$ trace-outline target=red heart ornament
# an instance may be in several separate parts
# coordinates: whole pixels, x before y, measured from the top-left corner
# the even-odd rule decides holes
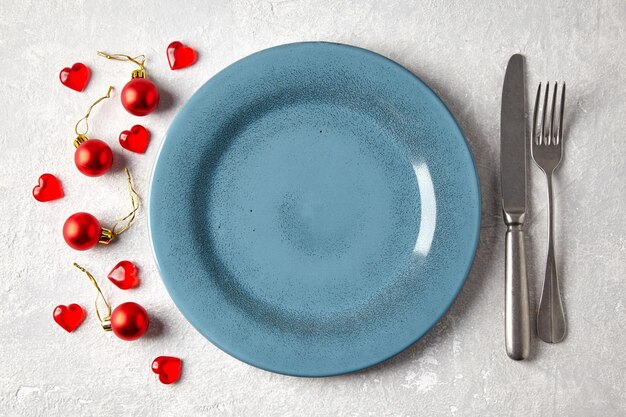
[[[116,286],[123,290],[127,290],[135,287],[139,285],[138,269],[131,261],[123,260],[116,265],[111,271],[108,275],[108,279]]]
[[[196,62],[197,56],[196,52],[193,48],[185,46],[185,45],[178,41],[173,41],[167,48],[167,56],[170,67],[172,70],[176,70],[191,66],[193,64]]]
[[[164,384],[170,384],[176,382],[180,379],[182,368],[182,360],[176,357],[164,356],[159,356],[153,361],[151,366],[152,370],[155,374],[159,375],[159,380]]]
[[[145,153],[149,143],[150,139],[150,132],[146,128],[141,125],[134,125],[130,130],[126,130],[120,133],[119,138],[120,145],[124,148],[133,152],[140,153]]]
[[[85,65],[81,63],[75,63],[71,68],[67,67],[62,69],[59,76],[61,83],[67,87],[76,91],[82,92],[88,84],[90,77],[90,72],[89,68]]]
[[[32,192],[33,196],[37,201],[44,202],[62,198],[64,194],[62,186],[60,182],[54,175],[47,173],[39,176],[38,185],[34,187]]]
[[[71,304],[68,306],[60,305],[55,308],[53,312],[53,317],[56,323],[69,333],[73,332],[84,320],[86,315],[83,309],[80,305],[76,304]]]

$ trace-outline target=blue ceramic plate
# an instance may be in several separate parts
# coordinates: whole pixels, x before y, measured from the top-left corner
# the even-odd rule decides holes
[[[461,289],[472,262],[479,235],[480,201],[476,172],[464,136],[443,103],[426,85],[403,67],[373,52],[345,45],[326,43],[297,43],[272,48],[249,56],[223,70],[197,91],[175,118],[165,138],[154,169],[151,187],[149,222],[154,252],[164,283],[180,311],[211,342],[238,359],[269,371],[302,376],[321,376],[345,373],[368,367],[399,353],[424,335],[445,313]]]

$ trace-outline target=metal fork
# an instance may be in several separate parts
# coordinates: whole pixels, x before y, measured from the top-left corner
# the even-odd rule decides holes
[[[541,82],[537,91],[534,111],[531,144],[532,158],[546,175],[548,196],[548,250],[545,277],[537,314],[537,333],[540,339],[548,343],[558,343],[564,339],[566,332],[566,324],[560,292],[554,252],[554,218],[552,176],[555,170],[561,161],[563,153],[563,120],[565,96],[565,82],[562,86],[558,111],[558,126],[555,125],[555,116],[557,112],[557,106],[558,83],[555,83],[549,115],[549,130],[546,125],[546,116],[548,112],[548,100],[551,86],[547,83],[542,106],[540,128],[538,132],[538,121],[539,105],[541,94]]]

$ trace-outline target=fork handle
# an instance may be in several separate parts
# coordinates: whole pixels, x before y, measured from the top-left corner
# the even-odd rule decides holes
[[[566,325],[564,312],[560,292],[554,252],[554,217],[553,202],[552,175],[547,175],[548,201],[548,251],[545,276],[537,316],[537,334],[540,339],[548,343],[556,343],[560,342],[565,338],[566,330]]]
[[[527,358],[530,351],[530,332],[529,301],[523,231],[521,225],[509,225],[506,233],[505,248],[505,336],[506,352],[511,359],[522,360]]]

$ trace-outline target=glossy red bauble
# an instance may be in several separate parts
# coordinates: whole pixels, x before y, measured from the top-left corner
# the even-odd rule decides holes
[[[111,168],[113,161],[113,154],[108,144],[98,139],[90,139],[81,143],[76,149],[74,159],[76,165],[80,172],[87,176],[94,177],[103,175]]]
[[[39,176],[38,185],[34,187],[32,192],[33,196],[37,201],[44,202],[50,201],[62,198],[64,195],[63,189],[60,182],[54,175],[47,173]]]
[[[141,125],[134,125],[130,130],[126,130],[120,133],[119,140],[121,146],[126,149],[133,152],[140,153],[145,153],[149,143],[150,139],[150,132],[146,128]]]
[[[147,311],[143,307],[136,303],[132,302],[128,302],[121,304],[113,310],[110,320],[112,330],[116,336],[123,340],[130,341],[138,339],[147,331],[149,324],[149,319]]]
[[[152,362],[151,369],[155,374],[159,375],[159,379],[161,383],[166,384],[170,384],[176,382],[180,379],[182,367],[182,360],[176,357],[164,356],[159,356]]]
[[[63,236],[67,244],[74,249],[79,250],[86,250],[91,248],[97,244],[101,237],[102,229],[98,220],[91,214],[83,212],[72,214],[65,222],[63,228]]]
[[[76,91],[82,92],[85,88],[89,81],[90,76],[90,72],[89,68],[85,65],[81,63],[75,63],[71,68],[67,67],[62,69],[59,75],[61,83],[67,87]]]
[[[178,41],[174,41],[167,48],[167,56],[169,65],[172,70],[176,70],[184,68],[192,65],[196,62],[197,56],[196,52],[194,49],[187,46]]]
[[[85,313],[83,309],[80,305],[76,304],[71,304],[68,306],[60,305],[55,308],[53,312],[53,318],[57,324],[65,330],[70,333],[80,326],[80,324],[84,321],[85,317]]]
[[[131,261],[123,260],[116,265],[111,271],[108,275],[108,279],[115,285],[119,288],[123,290],[127,290],[135,287],[139,285],[138,269]]]
[[[159,102],[159,92],[156,86],[150,81],[141,77],[136,77],[127,83],[122,90],[121,95],[121,101],[124,108],[133,115],[138,116],[144,116],[155,110]]]

